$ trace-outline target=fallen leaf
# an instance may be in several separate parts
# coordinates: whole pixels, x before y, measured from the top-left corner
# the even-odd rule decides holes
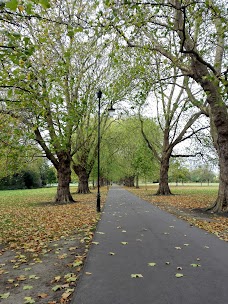
[[[24,304],[31,304],[35,303],[35,300],[33,298],[29,297],[25,297],[24,300],[25,300]]]
[[[98,242],[93,241],[92,244],[97,245],[100,243]]]
[[[57,276],[54,278],[54,282],[59,282],[61,280],[61,276]]]
[[[175,277],[176,276],[178,278],[185,276],[184,275],[180,273],[176,273]]]
[[[0,298],[2,299],[6,299],[10,296],[10,292],[6,292],[8,293],[0,294]]]
[[[21,275],[18,277],[17,278],[18,281],[22,281],[26,280],[26,277],[23,275]]]
[[[109,256],[110,255],[114,256],[116,254],[113,252],[109,252]]]
[[[41,277],[39,277],[35,275],[31,275],[30,274],[29,279],[36,279],[36,280],[40,278]]]
[[[38,297],[43,299],[48,297],[48,294],[44,293],[40,293],[39,295],[38,293]]]
[[[193,267],[201,267],[201,265],[199,264],[194,264],[194,263],[190,265]]]
[[[71,247],[67,250],[72,251],[73,251],[77,249],[77,247]]]
[[[129,243],[127,242],[121,242],[122,245],[127,245]]]
[[[180,250],[181,250],[181,247],[175,247],[175,249]]]
[[[141,274],[131,274],[131,278],[143,278],[143,275]]]
[[[23,288],[23,290],[29,290],[33,289],[33,286],[27,285],[26,284]]]
[[[86,275],[91,275],[93,273],[89,272],[85,272]]]
[[[152,266],[152,267],[156,266],[156,263],[152,262],[148,263],[148,266]]]
[[[77,267],[83,264],[83,262],[82,261],[78,261],[76,260],[72,265],[73,267]]]
[[[52,290],[55,291],[59,290],[63,287],[61,285],[57,285],[53,287]]]

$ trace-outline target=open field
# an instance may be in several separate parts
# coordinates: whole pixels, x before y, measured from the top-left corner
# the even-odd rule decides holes
[[[216,234],[220,239],[228,241],[228,218],[227,214],[216,215],[212,213],[204,212],[203,209],[210,206],[217,197],[218,188],[218,184],[206,185],[201,186],[200,184],[189,184],[177,186],[170,184],[171,192],[176,195],[166,196],[155,196],[156,191],[159,187],[156,185],[141,185],[139,189],[131,188],[126,189],[146,200],[156,205],[160,208],[174,214],[180,218],[187,220],[190,224],[206,230],[207,231]]]
[[[58,303],[68,303],[77,281],[82,266],[93,236],[93,232],[99,218],[96,211],[96,194],[94,190],[91,194],[83,195],[72,194],[76,202],[72,204],[62,205],[55,205],[52,203],[56,192],[56,188],[42,188],[44,189],[0,191],[0,302],[4,304],[43,303],[55,304]],[[106,189],[102,189],[102,202],[103,204],[106,196]],[[74,193],[77,189],[72,187],[71,192]]]

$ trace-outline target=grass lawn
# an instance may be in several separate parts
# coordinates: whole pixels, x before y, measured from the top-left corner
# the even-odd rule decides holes
[[[227,214],[222,215],[218,215],[204,212],[202,209],[210,206],[215,200],[217,196],[218,190],[218,185],[206,185],[200,186],[200,184],[187,184],[176,186],[170,184],[171,192],[176,195],[166,196],[156,196],[155,194],[158,188],[158,185],[140,186],[140,189],[130,188],[126,189],[146,200],[156,205],[160,208],[174,214],[180,218],[187,220],[191,224],[206,230],[217,235],[220,239],[228,241],[228,218]]]

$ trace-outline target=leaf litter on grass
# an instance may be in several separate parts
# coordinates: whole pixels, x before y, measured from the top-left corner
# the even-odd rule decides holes
[[[0,194],[0,293],[4,300],[3,304],[22,303],[36,301],[33,303],[67,303],[71,300],[71,295],[77,283],[78,278],[81,272],[82,266],[92,240],[96,225],[99,218],[95,209],[96,196],[93,194],[75,196],[77,203],[62,205],[57,205],[43,202],[50,200],[48,196],[46,198],[41,188],[41,197],[38,193],[34,196],[35,191],[24,197],[21,194],[17,196],[17,192],[13,193],[14,197],[8,197],[6,202]],[[56,286],[55,278],[60,277],[58,281],[59,289],[55,291],[51,289]],[[103,203],[106,192],[102,196]],[[34,203],[34,197],[36,197],[36,203]],[[6,204],[9,199],[10,203]]]

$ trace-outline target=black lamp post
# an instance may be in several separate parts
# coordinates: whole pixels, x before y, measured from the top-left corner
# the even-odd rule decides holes
[[[102,92],[100,89],[97,93],[98,103],[98,152],[97,150],[98,158],[98,174],[97,179],[98,177],[97,184],[98,189],[97,194],[97,212],[99,212],[101,211],[100,206],[100,118],[101,102]]]
[[[98,174],[97,179],[98,177],[97,184],[98,189],[97,192],[97,207],[96,205],[97,212],[99,212],[101,211],[100,202],[100,140],[101,142],[100,133],[100,121],[101,103],[102,92],[100,89],[97,93],[98,103],[98,149],[97,153],[98,157]],[[111,103],[111,107],[108,110],[110,116],[114,116],[113,115],[115,111]]]

